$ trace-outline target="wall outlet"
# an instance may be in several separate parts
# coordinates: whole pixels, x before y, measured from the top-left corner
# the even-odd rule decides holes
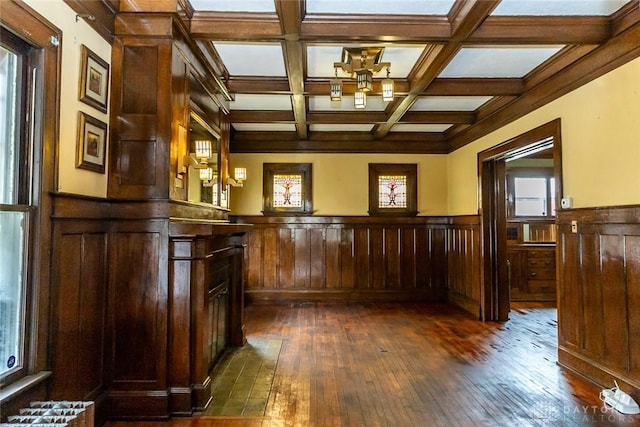
[[[578,225],[577,220],[572,220],[571,223],[571,232],[573,233],[577,233],[577,227]]]
[[[561,208],[564,209],[568,209],[572,208],[573,204],[573,202],[572,197],[566,197],[561,199]]]

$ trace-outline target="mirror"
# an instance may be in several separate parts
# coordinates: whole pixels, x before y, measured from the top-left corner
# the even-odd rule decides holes
[[[203,203],[215,206],[220,206],[221,199],[220,186],[221,181],[220,172],[220,139],[216,132],[199,116],[191,112],[190,123],[189,138],[188,142],[189,146],[189,155],[193,160],[189,166],[188,177],[187,200],[190,202]]]

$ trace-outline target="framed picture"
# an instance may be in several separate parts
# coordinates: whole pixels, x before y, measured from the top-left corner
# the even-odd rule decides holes
[[[107,134],[107,124],[82,112],[79,111],[76,167],[101,173],[105,173],[105,157]]]
[[[81,64],[79,94],[79,100],[105,113],[107,112],[107,108],[109,81],[109,65],[83,44],[81,47]]]

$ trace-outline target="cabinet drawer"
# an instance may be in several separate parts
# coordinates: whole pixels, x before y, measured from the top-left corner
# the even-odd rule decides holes
[[[555,258],[540,257],[538,258],[530,258],[530,256],[527,260],[528,266],[531,268],[547,268],[554,269],[555,267]]]
[[[529,280],[527,284],[528,286],[528,292],[533,293],[556,293],[556,285],[555,281],[537,280]]]
[[[529,268],[527,272],[527,277],[529,281],[534,280],[555,280],[556,272],[555,274],[555,269],[543,268]]]
[[[544,249],[540,250],[528,250],[526,255],[530,258],[555,258],[555,250],[547,249]]]

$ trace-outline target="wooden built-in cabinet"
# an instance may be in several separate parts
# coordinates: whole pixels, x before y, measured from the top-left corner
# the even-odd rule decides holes
[[[61,400],[95,400],[97,424],[109,418],[167,418],[173,415],[190,415],[203,410],[211,399],[211,370],[227,347],[244,345],[243,308],[243,235],[251,226],[209,221],[178,221],[172,218],[185,215],[184,206],[178,208],[168,201],[148,202],[118,201],[57,194],[54,198],[52,273],[52,368],[50,398]]]
[[[507,251],[508,276],[512,301],[555,301],[556,297],[555,245],[550,243],[545,245],[509,245]]]
[[[170,338],[169,351],[173,358],[169,367],[171,396],[169,413],[187,415],[201,411],[206,407],[211,399],[211,374],[215,365],[228,346],[242,346],[245,340],[243,318],[243,280],[242,265],[244,253],[241,235],[251,226],[244,225],[171,222],[170,227],[170,273],[169,277],[170,295]]]

